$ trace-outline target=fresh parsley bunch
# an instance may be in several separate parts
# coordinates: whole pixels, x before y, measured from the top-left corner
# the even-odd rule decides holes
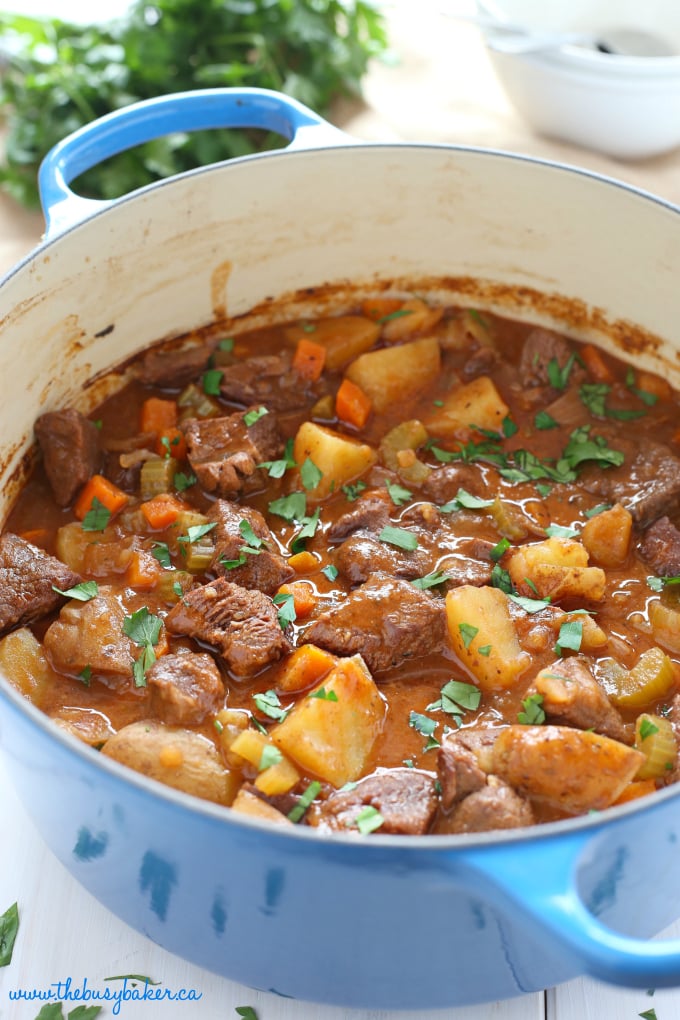
[[[358,95],[370,59],[385,50],[387,42],[383,17],[370,2],[357,0],[134,0],[127,17],[102,25],[78,26],[54,18],[40,19],[8,14],[0,15],[1,46],[9,56],[0,81],[0,99],[7,116],[6,154],[0,170],[0,185],[26,206],[38,205],[36,177],[40,161],[54,144],[82,125],[130,103],[167,93],[203,88],[246,85],[283,91],[323,115],[338,95]],[[112,199],[159,178],[225,159],[276,146],[281,140],[262,131],[233,130],[172,134],[126,152],[89,171],[77,182],[78,193],[95,198]]]

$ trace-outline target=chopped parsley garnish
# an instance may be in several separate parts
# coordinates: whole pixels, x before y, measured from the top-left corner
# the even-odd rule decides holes
[[[542,483],[537,483],[535,487],[538,493],[542,498],[546,498],[552,490],[552,486],[550,484]]]
[[[406,502],[412,498],[412,492],[404,487],[397,483],[393,483],[387,482],[386,487],[387,491],[394,505],[401,506]]]
[[[176,581],[172,584],[172,589],[175,595],[180,598],[184,595],[184,590],[180,582]]]
[[[646,578],[648,586],[655,592],[661,592],[666,585],[673,585],[680,584],[680,576],[660,576],[658,577],[653,575]]]
[[[254,533],[252,526],[248,520],[244,518],[239,523],[238,528],[241,535],[249,547],[253,550],[258,550],[265,544],[264,540]]]
[[[421,590],[425,590],[432,587],[438,586],[451,578],[445,571],[435,571],[427,574],[422,577],[414,579],[410,582],[413,586]]]
[[[462,509],[475,510],[484,509],[493,505],[494,499],[484,499],[473,495],[463,488],[459,488],[457,496],[439,508],[441,512],[447,513],[456,512]]]
[[[275,606],[279,607],[277,617],[282,630],[284,630],[297,619],[293,595],[289,593],[281,593],[274,596],[272,600]]]
[[[263,693],[257,693],[253,695],[253,700],[256,706],[261,713],[266,716],[277,721],[282,721],[288,714],[286,710],[282,709],[280,699],[274,690],[269,690]]]
[[[506,538],[502,538],[489,552],[489,556],[492,561],[497,562],[501,559],[504,554],[510,547],[510,541]]]
[[[354,820],[357,828],[362,835],[368,834],[380,828],[384,823],[384,818],[376,808],[369,805],[363,808],[359,813]]]
[[[306,514],[306,497],[303,492],[297,491],[286,496],[270,502],[268,506],[269,511],[274,514],[281,517],[290,522],[297,520],[302,520]]]
[[[311,490],[317,487],[323,477],[323,473],[308,456],[300,467],[300,477],[303,487],[307,490]]]
[[[151,551],[152,556],[166,569],[170,569],[172,565],[169,548],[166,543],[154,542]]]
[[[437,722],[431,718],[415,711],[411,711],[409,715],[409,726],[428,738],[425,750],[435,748],[441,746],[434,736],[437,725]]]
[[[176,472],[174,476],[173,484],[177,492],[182,492],[196,484],[197,478],[193,473]]]
[[[80,583],[66,590],[62,590],[52,584],[52,590],[65,597],[79,601],[86,602],[99,595],[99,588],[97,582],[92,580]]]
[[[566,388],[568,384],[570,375],[576,360],[576,355],[572,353],[563,367],[560,367],[557,358],[553,358],[548,362],[547,369],[548,381],[553,388],[562,390]]]
[[[545,530],[546,535],[550,537],[554,537],[567,539],[571,539],[575,537],[579,534],[578,530],[574,528],[554,524],[550,524]]]
[[[319,781],[311,781],[299,798],[297,802],[289,812],[287,816],[289,820],[295,823],[299,822],[320,792],[322,787]]]
[[[563,456],[570,468],[574,469],[582,463],[591,460],[607,466],[620,466],[624,460],[624,453],[608,448],[604,437],[600,436],[590,437],[590,426],[581,426],[572,432],[567,446],[564,451]]]
[[[580,620],[569,620],[561,624],[558,639],[555,649],[556,654],[562,655],[564,649],[569,649],[575,651],[580,651],[583,634],[583,622]]]
[[[479,646],[477,650],[480,655],[487,657],[489,656],[493,646],[490,644],[488,644],[483,646]]]
[[[639,732],[639,736],[642,741],[659,732],[659,727],[647,718],[643,718],[640,723]]]
[[[234,348],[234,338],[232,337],[221,339],[218,344],[218,350],[225,352],[232,352]]]
[[[507,596],[517,605],[529,614],[533,614],[546,608],[550,601],[550,597],[535,599],[518,595],[511,592],[506,592]]]
[[[535,428],[539,430],[548,430],[559,427],[559,423],[545,410],[541,410],[535,415],[534,422]]]
[[[214,721],[214,728],[217,733],[220,734],[224,732],[224,725],[217,717]]]
[[[519,723],[526,725],[540,725],[545,722],[546,717],[542,705],[544,700],[542,694],[536,693],[527,696],[522,702],[523,711],[517,714]]]
[[[479,631],[479,628],[464,622],[458,624],[458,628],[465,648],[468,649],[472,641]]]
[[[626,385],[628,389],[644,403],[648,406],[654,406],[658,400],[658,396],[648,391],[642,390],[635,386],[635,374],[632,368],[629,368],[626,377]]]
[[[652,1008],[638,1014],[638,1016],[644,1020],[657,1020],[657,1015],[655,1010],[656,1009]]]
[[[607,417],[617,420],[632,420],[640,417],[645,414],[644,410],[622,409],[611,408],[606,406],[606,399],[612,388],[605,383],[585,383],[579,389],[579,395],[584,405],[595,415],[602,418]]]
[[[341,486],[342,491],[348,500],[352,502],[359,498],[362,491],[366,489],[367,484],[360,480],[355,483]]]
[[[186,535],[178,536],[177,542],[184,544],[194,544],[216,527],[217,522],[205,523],[207,524],[188,526]]]
[[[337,567],[332,564],[328,564],[327,566],[323,568],[321,572],[322,572],[327,579],[332,582],[336,579],[338,575],[338,571]]]
[[[162,619],[149,612],[148,608],[144,606],[130,616],[124,618],[122,629],[124,634],[135,644],[142,649],[142,654],[133,663],[133,674],[136,687],[146,686],[145,674],[156,660],[154,646],[158,644],[162,626]]]
[[[415,534],[404,529],[391,526],[385,526],[378,535],[379,540],[384,543],[389,544],[401,549],[408,551],[414,551],[418,546],[418,540]]]
[[[588,510],[584,511],[584,516],[589,519],[598,515],[603,512],[612,508],[612,504],[602,503]]]
[[[266,744],[263,748],[258,767],[258,771],[261,772],[268,768],[278,764],[284,759],[282,753],[276,745]]]
[[[89,687],[92,674],[92,668],[88,663],[77,675],[77,679],[79,679],[84,685]]]
[[[261,406],[248,411],[243,416],[243,421],[247,427],[250,427],[263,417],[269,413],[266,407]]]
[[[316,325],[312,323],[301,323],[301,327],[304,333],[314,333],[316,330]]]
[[[209,369],[204,372],[202,379],[203,390],[207,395],[220,396],[220,386],[224,373],[221,369]]]
[[[481,699],[481,691],[474,685],[459,681],[450,680],[441,689],[441,695],[438,700],[427,706],[427,711],[441,710],[452,716],[459,727],[462,723],[462,716],[464,711],[475,711],[479,706]]]
[[[109,522],[111,517],[111,513],[95,496],[92,501],[90,510],[84,516],[81,527],[85,531],[103,531]]]
[[[519,428],[515,422],[510,417],[506,415],[502,422],[502,431],[505,438],[509,438],[516,434]]]
[[[261,462],[257,468],[267,469],[269,477],[276,478],[281,478],[285,474],[286,470],[296,467],[296,462],[293,455],[294,441],[291,437],[286,443],[283,458],[272,461]]]
[[[250,1006],[239,1006],[235,1008],[236,1014],[244,1020],[258,1020],[257,1014],[254,1008]]]
[[[413,314],[413,309],[400,308],[375,320],[377,323],[381,324],[406,316]]]
[[[13,950],[18,931],[19,921],[18,905],[15,901],[0,917],[0,967],[8,966],[12,959]]]
[[[337,702],[338,698],[337,694],[334,690],[327,691],[324,685],[322,686],[315,691],[310,693],[307,697],[321,700],[325,700],[331,702]]]
[[[509,595],[514,592],[514,587],[508,571],[503,568],[496,562],[491,573],[491,585],[496,588]]]
[[[291,548],[293,553],[297,553],[305,549],[307,539],[314,537],[320,520],[321,507],[318,507],[313,515],[303,517],[301,522],[303,526],[291,543]]]

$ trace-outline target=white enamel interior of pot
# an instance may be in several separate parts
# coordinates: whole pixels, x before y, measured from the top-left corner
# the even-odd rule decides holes
[[[627,333],[620,321],[635,323],[662,339],[659,349],[636,359],[680,385],[680,359],[676,329],[680,316],[680,217],[675,209],[641,194],[587,174],[503,154],[427,146],[352,146],[253,158],[203,170],[137,193],[40,248],[0,286],[0,515],[4,515],[16,492],[11,480],[32,442],[33,421],[43,411],[70,404],[89,409],[104,391],[100,383],[81,392],[90,381],[156,339],[180,335],[220,317],[241,315],[264,301],[301,288],[357,281],[369,290],[373,280],[472,277],[513,289],[467,288],[461,302],[560,325],[561,306],[537,303],[534,292],[574,299],[602,312],[589,323],[580,320],[578,332],[616,350],[613,337]],[[605,328],[604,317],[619,324]]]

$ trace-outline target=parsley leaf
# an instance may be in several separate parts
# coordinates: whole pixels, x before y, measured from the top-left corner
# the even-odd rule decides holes
[[[237,1015],[245,1020],[258,1020],[257,1014],[254,1008],[250,1006],[240,1006],[234,1008]]]
[[[399,484],[388,482],[386,486],[387,491],[394,505],[400,506],[412,498],[412,492]]]
[[[281,478],[285,474],[286,470],[296,467],[296,462],[293,455],[294,441],[291,437],[286,443],[283,458],[276,460],[263,462],[258,464],[258,468],[267,469],[269,477],[276,478]]]
[[[258,771],[261,772],[270,767],[277,764],[282,761],[283,757],[282,753],[279,748],[272,744],[266,744],[263,748],[258,767]]]
[[[590,426],[581,426],[571,433],[568,444],[563,452],[563,458],[572,470],[585,461],[595,461],[605,466],[620,466],[624,460],[624,453],[608,448],[605,439],[600,436],[590,437]]]
[[[468,649],[472,641],[479,631],[479,628],[464,622],[458,624],[458,628],[465,648]]]
[[[588,510],[584,511],[584,516],[589,519],[596,516],[601,513],[612,508],[612,504],[602,503]]]
[[[265,541],[254,533],[252,526],[246,518],[240,520],[238,527],[240,533],[247,545],[253,550],[257,550],[266,544]]]
[[[375,320],[379,325],[393,320],[399,318],[413,314],[413,309],[400,308]]]
[[[218,349],[223,352],[232,352],[234,348],[234,337],[228,337],[220,340],[218,344]]]
[[[304,519],[306,512],[306,498],[304,492],[296,491],[284,497],[270,502],[268,506],[269,511],[274,514],[281,517],[290,522]]]
[[[274,596],[272,600],[277,607],[280,607],[277,615],[278,621],[283,631],[289,626],[288,625],[294,623],[297,617],[294,602],[294,596],[289,593],[282,593]]]
[[[653,575],[646,578],[648,586],[655,592],[661,592],[666,585],[673,585],[680,584],[680,575],[676,576],[662,576],[658,577]]]
[[[84,531],[103,531],[109,522],[111,517],[111,513],[95,496],[92,501],[90,510],[84,516],[81,526]]]
[[[534,422],[535,428],[539,430],[548,430],[559,427],[559,423],[545,410],[541,410],[535,415]]]
[[[659,732],[659,727],[657,726],[648,718],[642,717],[639,728],[639,737],[642,742],[649,737]]]
[[[154,542],[151,552],[152,556],[166,569],[170,569],[172,564],[168,545],[166,543]]]
[[[302,527],[295,537],[291,544],[291,548],[294,554],[304,550],[307,539],[314,537],[317,528],[320,520],[321,507],[318,507],[312,516],[306,516],[302,518]]]
[[[555,649],[556,654],[561,655],[564,649],[569,649],[575,651],[580,651],[583,634],[583,622],[579,620],[569,620],[561,624],[558,639]]]
[[[293,808],[289,811],[287,816],[289,820],[295,823],[300,821],[314,800],[320,792],[322,787],[319,781],[314,780],[310,782],[305,791],[301,794]]]
[[[439,508],[441,512],[447,513],[458,511],[462,509],[475,510],[488,508],[493,505],[494,499],[484,499],[473,495],[463,488],[459,488],[457,495],[451,500]]]
[[[194,544],[216,527],[217,522],[205,523],[207,524],[188,526],[186,535],[178,536],[177,542],[184,544]]]
[[[323,477],[323,473],[308,456],[300,467],[300,477],[303,487],[307,490],[311,490],[317,487]]]
[[[146,686],[146,673],[156,660],[154,646],[158,644],[162,626],[161,618],[150,613],[148,608],[144,606],[130,616],[124,618],[122,629],[124,634],[135,644],[142,649],[142,654],[133,663],[133,676],[137,687]]]
[[[510,438],[518,432],[518,426],[507,414],[502,423],[502,431],[505,438]]]
[[[389,526],[385,526],[378,535],[379,540],[385,543],[407,551],[414,551],[418,546],[418,540],[415,534],[405,529]]]
[[[286,718],[288,712],[281,708],[281,703],[279,698],[275,691],[271,689],[263,693],[257,693],[253,695],[253,700],[256,706],[261,713],[266,716],[277,721],[281,721]]]
[[[242,417],[243,422],[245,423],[246,427],[250,427],[263,417],[269,413],[267,408],[261,405],[260,407],[252,409],[244,414]]]
[[[193,473],[176,472],[174,476],[173,484],[177,492],[182,492],[196,484],[197,478]]]
[[[529,614],[533,614],[546,608],[550,601],[549,597],[537,599],[533,599],[515,594],[506,592],[508,598]]]
[[[632,368],[629,368],[626,377],[626,385],[629,390],[648,406],[654,406],[658,400],[658,396],[648,391],[642,390],[635,386],[635,374]]]
[[[79,601],[86,602],[99,595],[99,588],[97,582],[92,580],[80,583],[66,590],[62,590],[52,584],[52,590],[63,596]]]
[[[502,538],[489,552],[489,556],[492,561],[498,562],[510,547],[510,541],[506,538]]]
[[[337,567],[332,564],[328,564],[327,566],[323,568],[321,572],[325,575],[328,580],[332,582],[336,579],[338,575],[338,571]]]
[[[606,399],[611,390],[610,386],[604,383],[584,383],[579,388],[579,397],[586,408],[593,414],[599,417],[606,417]]]
[[[496,562],[491,573],[491,585],[509,595],[514,592],[514,587],[509,572],[503,568]]]
[[[327,691],[324,685],[322,686],[315,691],[307,695],[311,698],[333,702],[337,702],[338,698],[337,694],[334,690]]]
[[[220,386],[224,373],[221,369],[208,369],[203,373],[202,382],[204,393],[208,395],[216,396],[220,396]]]
[[[555,537],[569,539],[576,537],[579,533],[578,529],[554,524],[550,524],[545,530],[546,535],[550,537]]]
[[[563,367],[560,367],[559,363],[556,357],[552,358],[548,363],[547,368],[547,372],[549,383],[553,388],[562,390],[566,388],[572,370],[576,360],[576,355],[572,353]]]
[[[17,936],[19,924],[18,904],[15,901],[0,917],[0,967],[8,966],[11,962],[15,940]]]
[[[79,679],[85,686],[89,687],[92,674],[92,668],[88,663],[77,675],[77,679]]]
[[[354,502],[358,498],[362,491],[367,488],[367,484],[360,480],[353,484],[347,484],[340,487],[342,491],[350,502]]]
[[[444,571],[435,571],[427,574],[422,577],[411,580],[411,584],[418,589],[423,590],[439,585],[450,579],[450,576]]]
[[[518,720],[521,724],[528,725],[539,725],[545,722],[546,717],[542,705],[544,700],[542,694],[536,693],[527,696],[522,702],[523,711],[518,714]]]
[[[452,716],[459,727],[462,723],[462,713],[468,710],[473,711],[478,708],[481,700],[481,691],[474,685],[459,681],[450,680],[442,687],[440,698],[435,702],[427,706],[427,710],[441,710]]]
[[[428,740],[425,746],[425,751],[441,746],[434,736],[437,725],[436,721],[425,715],[412,710],[409,715],[409,726],[428,738]]]
[[[384,818],[376,808],[370,805],[363,808],[356,817],[354,821],[360,833],[365,835],[378,829],[384,824]]]

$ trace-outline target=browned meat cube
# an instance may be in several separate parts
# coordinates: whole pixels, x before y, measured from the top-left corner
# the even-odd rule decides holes
[[[482,789],[472,793],[459,803],[446,825],[446,831],[450,833],[462,833],[483,832],[534,825],[535,819],[531,804],[493,774]]]
[[[625,454],[625,460],[621,466],[602,469],[601,465],[587,465],[581,473],[579,484],[589,492],[611,503],[620,503],[631,513],[636,524],[644,528],[659,518],[672,512],[680,503],[680,460],[664,444],[647,441],[638,445],[628,440],[622,441],[613,430],[598,428],[598,434],[604,435],[611,447]]]
[[[235,677],[252,676],[293,649],[291,643],[280,627],[276,606],[260,591],[246,589],[221,577],[210,583],[191,589],[172,609],[165,621],[168,630],[176,634],[184,634],[202,640],[218,649]]]
[[[444,810],[449,811],[453,805],[472,793],[483,788],[487,781],[487,776],[480,766],[477,755],[466,743],[462,735],[454,734],[444,740],[438,753],[438,772],[441,789],[441,802]]]
[[[320,827],[343,831],[356,827],[356,819],[366,807],[375,808],[384,819],[378,831],[382,834],[422,835],[428,831],[434,817],[437,806],[436,781],[430,774],[409,768],[396,768],[387,770],[379,770],[374,774],[362,779],[351,790],[340,790],[331,794],[326,800],[321,802],[311,821]]]
[[[99,441],[99,431],[93,423],[73,408],[45,413],[38,418],[35,424],[35,434],[42,453],[45,471],[57,503],[61,506],[68,506],[78,491],[98,468],[101,460]]]
[[[274,538],[263,516],[255,509],[220,499],[213,506],[208,515],[217,525],[213,532],[216,551],[211,568],[217,573],[225,576],[233,583],[249,589],[258,589],[270,595],[274,594],[282,584],[291,579],[295,572],[277,550]],[[248,541],[241,526],[245,524],[250,527],[256,538],[263,543],[255,548],[252,539]],[[244,549],[252,550],[246,553]]]
[[[59,560],[13,533],[7,532],[0,537],[0,634],[19,624],[28,623],[39,619],[55,609],[65,601],[63,597],[53,590],[53,585],[65,591],[82,581],[81,577]]]
[[[188,726],[200,724],[210,714],[220,710],[224,701],[224,687],[218,668],[210,654],[184,651],[176,654],[165,655],[156,660],[146,675],[153,710],[165,723]]]
[[[543,669],[537,676],[533,686],[543,699],[542,708],[551,723],[597,732],[626,744],[632,743],[632,733],[627,730],[620,714],[609,701],[606,694],[591,672],[586,660],[578,656],[571,656]]]
[[[72,601],[63,607],[58,618],[47,630],[44,640],[44,646],[52,663],[57,670],[71,676],[77,676],[87,669],[95,676],[111,687],[118,688],[125,686],[132,678],[133,660],[137,658],[140,649],[122,632],[127,611],[107,587],[101,586],[98,595],[86,602]]]
[[[312,400],[318,388],[310,385],[292,367],[292,360],[288,351],[275,355],[255,356],[235,363],[225,368],[220,385],[220,390],[223,397],[238,404],[248,405],[263,404],[270,409],[284,411],[299,408]]]
[[[152,349],[145,354],[141,362],[140,377],[144,383],[164,387],[181,386],[195,380],[206,367],[213,350],[206,345],[194,346],[181,349]]]
[[[668,518],[664,516],[651,525],[645,533],[640,546],[640,553],[649,564],[657,575],[665,577],[680,576],[680,531]]]
[[[381,573],[375,573],[349,595],[343,603],[323,613],[305,630],[302,641],[316,644],[336,654],[349,656],[360,653],[372,672],[379,672],[412,657],[438,651],[443,643],[445,630],[444,604],[406,581]]]
[[[335,563],[339,571],[354,585],[365,582],[372,573],[381,572],[410,580],[423,576],[429,572],[432,558],[422,547],[412,551],[406,551],[384,543],[369,535],[356,533],[352,535],[338,547],[335,556]]]
[[[519,367],[519,378],[525,387],[550,385],[550,381],[548,369],[549,364],[554,361],[560,369],[564,369],[570,357],[571,350],[567,342],[563,337],[542,328],[538,328],[531,331],[527,336],[523,346]]]
[[[455,498],[461,488],[480,498],[484,498],[487,494],[483,476],[479,467],[474,465],[451,463],[433,469],[422,487],[423,492],[429,500],[438,505],[442,505]]]
[[[338,517],[328,530],[327,538],[330,543],[340,541],[357,531],[376,533],[380,532],[385,526],[390,524],[390,512],[393,506],[387,495],[387,491],[383,490],[385,494],[373,492],[358,499],[350,510]]]
[[[247,411],[234,413],[230,416],[200,420],[192,419],[184,423],[182,427],[186,437],[189,462],[203,489],[225,497],[234,496],[243,491],[251,492],[261,487],[264,480],[257,464],[274,459],[283,451],[283,444],[275,415],[268,413],[262,415],[251,425],[246,424]],[[257,406],[249,411],[258,411]]]

